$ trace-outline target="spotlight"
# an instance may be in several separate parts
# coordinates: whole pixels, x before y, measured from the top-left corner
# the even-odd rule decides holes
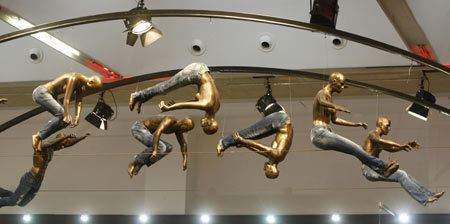
[[[144,214],[139,216],[139,221],[142,223],[146,223],[148,220],[148,216]]]
[[[29,214],[25,214],[23,217],[23,221],[27,223],[31,221],[31,216]]]
[[[331,218],[332,221],[334,222],[338,222],[342,219],[341,218],[339,214],[333,214]]]
[[[85,117],[85,120],[92,124],[98,128],[103,130],[107,130],[107,120],[111,118],[114,113],[114,112],[110,106],[105,103],[103,98],[104,92],[103,92],[99,95],[99,99],[94,109],[94,110]]]
[[[311,8],[310,15],[311,13],[310,23],[329,27],[334,29],[336,25],[337,18],[339,7],[337,1],[338,0],[314,0],[314,2],[312,6],[309,7]]]
[[[401,215],[400,213],[399,220],[401,223],[408,223],[409,221],[409,215],[404,213],[402,213]]]
[[[126,44],[131,46],[135,46],[134,45],[140,35],[140,37],[142,46],[145,47],[151,44],[157,40],[162,37],[161,31],[156,28],[151,22],[151,17],[134,17],[136,18],[124,19],[124,21],[126,28],[124,32],[128,32],[127,37]],[[137,14],[138,13],[147,11],[147,8],[144,7],[144,0],[140,0],[137,7],[129,11]]]
[[[409,112],[408,113],[418,118],[426,121],[428,116],[429,111],[429,107],[424,106],[416,103],[414,103],[409,106],[405,109]],[[424,80],[428,80],[428,79],[425,75],[421,78],[420,89],[420,90],[416,92],[416,96],[415,96],[418,100],[422,100],[434,103],[436,102],[436,99],[434,95],[433,95],[429,92],[424,90]]]
[[[266,216],[266,222],[269,223],[275,223],[276,220],[274,216],[273,215],[270,215]]]
[[[89,216],[85,214],[84,214],[80,216],[80,220],[83,222],[88,222],[89,220]]]
[[[202,215],[200,219],[202,223],[209,223],[210,219],[209,215]]]

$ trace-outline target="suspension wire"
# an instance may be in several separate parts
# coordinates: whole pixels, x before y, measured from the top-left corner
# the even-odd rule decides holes
[[[96,156],[123,156],[136,155],[138,152],[117,152],[115,153],[75,153],[67,154],[54,154],[54,156],[59,157],[73,157]],[[292,149],[288,152],[292,153],[317,152],[328,152],[325,150],[321,150],[317,148],[305,148],[303,149]],[[13,154],[1,153],[0,158],[29,157],[39,156],[41,155],[23,154]],[[435,147],[421,147],[420,151],[421,150],[450,150],[450,146],[437,146]],[[233,150],[231,151],[226,151],[225,154],[244,154],[246,153],[251,154],[255,154],[255,152],[248,150]],[[210,152],[194,151],[188,151],[187,154],[197,154],[195,155],[204,154],[217,154],[216,150]],[[181,154],[181,152],[176,152],[158,152],[158,154]],[[139,153],[145,155],[150,155],[153,153]]]

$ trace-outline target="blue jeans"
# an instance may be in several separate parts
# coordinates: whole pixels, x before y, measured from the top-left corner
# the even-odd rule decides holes
[[[40,105],[54,116],[44,127],[43,129],[38,132],[38,134],[41,139],[45,139],[54,133],[64,128],[62,122],[64,118],[64,108],[56,99],[57,96],[48,90],[44,85],[39,86],[33,91],[32,96],[33,100]]]
[[[22,177],[18,186],[14,192],[9,191],[2,188],[0,188],[0,197],[2,197],[0,200],[0,207],[7,206],[13,206],[18,205],[22,207],[26,205],[34,198],[36,194],[39,190],[41,185],[41,181],[36,178],[29,172],[26,172]]]
[[[154,149],[153,150],[154,144],[153,146],[154,137],[152,133],[147,129],[143,123],[137,122],[132,126],[131,131],[133,136],[139,141],[143,144],[148,147],[143,151],[140,154],[136,155],[135,159],[136,163],[140,164],[144,163],[148,166],[152,165],[153,164],[150,160],[151,153],[152,153]],[[171,144],[162,140],[159,140],[158,149],[157,161],[158,161],[164,157],[169,153],[171,152],[173,148]]]
[[[416,180],[412,177],[408,175],[404,170],[398,170],[389,177],[385,177],[377,173],[368,167],[366,165],[362,170],[364,176],[370,181],[379,181],[392,182],[396,182],[400,183],[403,188],[408,192],[408,194],[425,207],[429,198],[434,196],[434,192],[432,192],[427,189]]]
[[[260,139],[271,135],[277,133],[279,129],[285,126],[287,121],[290,120],[289,115],[283,111],[279,111],[271,114],[265,117],[253,125],[245,129],[238,131],[240,136],[245,139]],[[224,152],[228,147],[239,145],[237,144],[239,143],[235,141],[232,134],[221,140],[223,147]]]
[[[341,152],[352,155],[356,157],[364,164],[368,166],[375,171],[380,174],[384,176],[385,171],[384,170],[385,162],[380,159],[369,154],[360,146],[346,138],[343,137],[335,133],[330,127],[324,126],[316,126],[311,129],[311,142],[317,147],[321,149],[328,150],[333,150]]]
[[[177,89],[191,84],[195,84],[200,85],[200,80],[202,76],[202,71],[210,71],[206,64],[202,63],[192,63],[187,66],[168,80],[159,83],[155,85],[137,92],[134,95],[134,99],[137,101],[145,102],[151,99],[152,97],[169,92],[175,89]]]

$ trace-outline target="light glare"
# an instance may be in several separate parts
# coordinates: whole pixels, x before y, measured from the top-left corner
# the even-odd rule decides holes
[[[272,215],[268,215],[266,218],[267,223],[275,223],[275,217]]]
[[[401,215],[400,213],[399,220],[401,223],[405,223],[409,222],[409,215],[404,213],[402,213]]]
[[[331,218],[333,222],[339,222],[341,218],[340,219],[340,215],[336,214],[333,214]]]
[[[29,222],[31,220],[31,216],[27,214],[23,216],[23,220],[26,222]]]
[[[147,21],[143,20],[141,21],[132,29],[132,33],[134,34],[138,34],[138,35],[146,32],[150,30],[152,27],[151,23]]]
[[[140,215],[139,217],[139,221],[142,223],[144,223],[148,221],[148,216],[146,215]]]
[[[209,215],[202,215],[201,218],[201,222],[204,223],[209,223],[210,219]]]
[[[82,222],[86,222],[89,221],[89,216],[85,214],[84,214],[82,215],[81,215],[80,219]]]

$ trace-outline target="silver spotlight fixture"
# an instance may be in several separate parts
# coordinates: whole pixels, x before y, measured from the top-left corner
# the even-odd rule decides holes
[[[137,40],[139,36],[143,47],[145,47],[151,44],[157,40],[162,37],[162,33],[159,29],[155,28],[154,24],[151,23],[151,17],[146,16],[142,17],[135,17],[127,19],[124,19],[126,30],[123,32],[128,32],[127,37],[126,44],[134,47],[134,45]],[[140,0],[136,8],[129,11],[131,12],[138,13],[147,11],[147,9],[144,5],[144,0]]]

